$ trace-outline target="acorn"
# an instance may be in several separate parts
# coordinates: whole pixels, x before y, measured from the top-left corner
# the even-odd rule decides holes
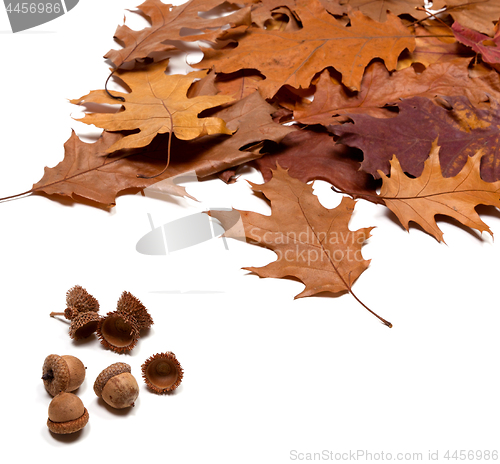
[[[169,351],[169,352],[155,354],[146,360],[142,366],[142,375],[145,382],[155,393],[165,393],[174,391],[178,387],[182,380],[183,376],[183,370],[174,353]]]
[[[73,356],[69,355],[60,356],[55,354],[51,354],[44,359],[42,378],[45,388],[52,396],[56,396],[59,392],[70,392],[76,390],[83,382],[85,378],[85,366],[79,359]]]
[[[61,392],[52,399],[48,409],[48,416],[47,425],[50,431],[57,434],[68,434],[76,432],[84,428],[89,419],[89,415],[81,400],[74,394],[65,392]]]
[[[101,343],[107,348],[119,353],[123,353],[129,351],[135,347],[140,336],[140,331],[136,321],[133,317],[114,311],[116,312],[109,312],[105,317],[100,319],[96,332]]]
[[[67,307],[64,312],[51,312],[49,316],[63,316],[71,322],[69,334],[72,339],[80,339],[88,337],[97,330],[98,323],[101,317],[98,313],[99,307],[99,302],[81,286],[75,286],[67,291],[66,298]]]
[[[132,374],[130,365],[119,362],[109,366],[100,373],[95,382],[93,387],[96,395],[104,400],[110,406],[117,409],[121,409],[133,406],[139,394],[139,387],[136,380]]]
[[[130,292],[124,291],[118,301],[117,306],[117,311],[123,314],[131,315],[137,322],[138,326],[140,330],[144,329],[148,329],[154,324],[153,320],[151,316],[144,305],[134,296]]]

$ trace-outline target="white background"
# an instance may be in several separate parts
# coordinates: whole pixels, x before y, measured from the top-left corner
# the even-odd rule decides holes
[[[144,256],[135,251],[136,242],[150,230],[148,212],[157,226],[211,207],[229,206],[268,213],[267,205],[253,196],[243,179],[232,186],[212,180],[185,186],[200,202],[177,198],[165,201],[135,195],[121,196],[112,211],[35,195],[0,203],[1,224],[2,404],[2,456],[16,456],[12,462],[126,462],[203,463],[288,463],[297,453],[367,451],[374,453],[423,453],[425,461],[430,450],[499,450],[500,385],[499,364],[499,247],[486,233],[481,236],[450,221],[440,221],[448,245],[441,244],[415,227],[407,234],[386,208],[361,201],[357,204],[350,228],[377,226],[362,253],[373,262],[353,288],[366,304],[395,325],[391,330],[383,325],[347,294],[339,298],[317,297],[293,300],[304,286],[293,280],[259,279],[240,267],[265,265],[274,259],[274,252],[231,240],[227,252],[219,238],[166,256]],[[66,101],[103,87],[109,68],[102,57],[114,44],[112,37],[127,8],[135,8],[133,0],[82,0],[72,12],[27,32],[12,34],[5,11],[0,5],[1,110],[0,197],[26,191],[43,176],[43,167],[56,165],[63,157],[63,146],[73,128],[81,135],[90,134],[91,128],[73,120],[79,110]],[[102,314],[114,310],[121,292],[128,289],[146,305],[156,322],[130,355],[119,355],[103,348],[95,337],[79,344],[69,339],[67,321],[48,317],[51,311],[65,310],[65,291],[77,284],[83,286],[100,301]],[[51,353],[76,355],[87,365],[87,378],[77,392],[91,414],[88,426],[75,437],[56,437],[45,427],[50,399],[40,379],[44,358]],[[135,408],[121,413],[106,407],[95,396],[92,385],[101,370],[116,361],[128,362],[142,389]],[[158,396],[148,391],[140,376],[140,365],[153,353],[173,350],[186,371],[176,395]],[[315,183],[323,205],[333,208],[341,199],[323,183]],[[481,209],[486,223],[500,236],[500,214],[492,209]],[[260,175],[253,170],[246,177],[260,183]]]

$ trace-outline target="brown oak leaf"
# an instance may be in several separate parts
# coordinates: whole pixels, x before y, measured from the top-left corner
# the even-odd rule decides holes
[[[487,34],[491,36],[494,34],[494,24],[500,17],[500,2],[497,0],[434,0],[433,5],[433,9],[438,10],[446,6],[446,12],[450,14],[454,20],[467,27]]]
[[[172,184],[165,184],[165,180],[189,173],[194,173],[200,178],[213,175],[228,168],[242,164],[261,156],[260,150],[262,141],[278,142],[295,129],[273,122],[271,115],[275,108],[263,100],[257,92],[248,97],[214,113],[225,118],[230,129],[236,131],[233,136],[223,135],[206,135],[193,140],[179,140],[174,136],[171,142],[172,156],[167,170],[158,175],[164,166],[170,138],[167,134],[160,135],[147,147],[140,149],[127,149],[109,154],[109,148],[125,137],[121,133],[104,132],[96,143],[84,143],[73,133],[65,145],[65,159],[53,168],[45,168],[45,175],[28,193],[38,193],[55,194],[75,199],[84,198],[106,206],[113,206],[119,193],[129,189],[141,189],[161,183],[163,191],[168,187],[168,192],[178,195],[188,196],[183,188]],[[246,146],[252,146],[252,150],[241,150]]]
[[[424,165],[424,170],[418,178],[411,178],[405,175],[396,156],[391,160],[390,178],[380,171],[383,182],[380,195],[384,199],[386,206],[394,212],[407,231],[412,220],[439,241],[443,241],[443,234],[435,220],[435,215],[443,215],[451,217],[468,227],[493,234],[489,228],[481,219],[475,209],[479,204],[500,207],[500,181],[489,183],[481,179],[480,172],[480,167],[482,155],[481,151],[468,158],[462,170],[455,177],[443,177],[439,157],[439,147],[436,140],[432,145],[429,156]]]
[[[64,160],[52,168],[46,167],[42,179],[33,185],[33,189],[29,193],[41,193],[64,196],[77,200],[84,198],[107,207],[115,205],[116,196],[123,191],[130,189],[140,190],[166,179],[167,175],[152,179],[137,178],[137,173],[154,174],[164,165],[164,155],[160,156],[129,150],[125,150],[113,155],[107,154],[108,148],[122,138],[122,134],[105,132],[95,143],[87,143],[80,140],[73,131],[72,134],[64,146],[65,154]],[[178,186],[172,186],[168,192],[183,196],[188,196],[184,189]]]
[[[165,75],[166,62],[162,61],[148,66],[144,69],[132,71],[117,71],[117,74],[130,89],[131,93],[116,93],[125,100],[120,103],[124,109],[116,113],[95,113],[87,114],[80,121],[111,131],[124,131],[139,130],[139,132],[127,135],[108,148],[108,153],[125,148],[143,147],[149,144],[157,134],[172,133],[179,139],[188,140],[207,134],[231,133],[221,118],[198,118],[198,114],[207,109],[232,101],[233,98],[226,96],[199,96],[192,98],[187,97],[188,90],[195,79],[204,77],[207,73],[203,71],[192,72],[186,75]],[[113,98],[104,90],[95,90],[84,96],[70,102],[79,105],[87,103],[117,104],[117,100]]]
[[[176,48],[170,41],[178,40],[191,42],[201,40],[214,41],[223,31],[223,27],[229,25],[233,27],[244,25],[250,25],[250,7],[245,7],[237,10],[228,15],[221,15],[214,17],[206,12],[228,4],[222,0],[191,0],[181,5],[174,6],[157,0],[147,0],[136,8],[151,21],[151,26],[137,32],[124,25],[117,27],[114,38],[123,44],[123,48],[119,50],[110,50],[104,57],[109,59],[117,69],[123,64],[148,57],[154,52],[161,52]],[[240,3],[252,3],[241,1]],[[205,13],[205,18],[201,13]]]
[[[414,177],[420,176],[433,141],[439,137],[441,147],[440,156],[443,176],[452,177],[461,171],[469,156],[473,156],[479,149],[484,148],[484,154],[481,166],[481,176],[485,181],[492,182],[500,179],[500,135],[498,129],[500,122],[499,104],[493,99],[489,109],[479,109],[472,106],[466,97],[441,97],[447,108],[438,105],[432,100],[422,97],[414,97],[398,102],[399,114],[391,119],[382,119],[360,114],[350,114],[354,124],[347,124],[331,126],[331,131],[340,137],[339,142],[359,148],[363,151],[364,157],[361,168],[379,178],[379,172],[389,173],[389,162],[396,153],[403,170]]]
[[[497,72],[491,70],[478,77],[470,78],[467,59],[457,58],[453,61],[433,64],[421,73],[417,73],[412,67],[390,74],[382,63],[374,62],[366,70],[361,86],[360,92],[353,93],[330,78],[328,70],[323,71],[316,86],[313,102],[302,102],[295,107],[294,114],[295,121],[305,124],[334,124],[346,121],[347,115],[362,114],[380,118],[394,117],[394,113],[383,107],[400,99],[418,96],[432,98],[439,95],[452,96],[464,95],[477,107],[486,108],[490,105],[483,103],[493,99],[500,100],[500,80]]]
[[[272,215],[268,216],[249,211],[219,212],[211,210],[210,215],[218,219],[226,231],[226,236],[238,237],[242,233],[248,242],[270,249],[276,253],[277,259],[266,266],[243,268],[260,276],[277,278],[294,277],[304,283],[305,289],[294,298],[312,296],[326,291],[338,295],[348,292],[355,296],[352,291],[352,285],[367,268],[370,261],[363,258],[361,248],[370,235],[371,228],[363,228],[352,232],[348,226],[356,202],[349,197],[343,197],[340,205],[333,209],[324,208],[313,193],[312,185],[306,184],[288,175],[287,171],[278,166],[269,182],[259,185],[251,183],[252,189],[263,194],[270,201]],[[241,214],[240,230],[234,225],[234,212]],[[392,325],[378,316],[387,326]]]
[[[264,98],[272,98],[282,86],[287,85],[297,89],[308,87],[314,75],[327,67],[332,66],[342,74],[342,81],[348,88],[359,89],[364,70],[371,60],[377,57],[383,59],[389,69],[396,69],[398,56],[404,49],[413,50],[415,44],[414,37],[397,16],[390,14],[384,24],[375,22],[358,11],[350,15],[351,23],[350,27],[346,27],[329,14],[317,0],[303,0],[295,11],[299,15],[303,28],[295,32],[267,31],[255,26],[249,27],[245,34],[239,36],[235,48],[217,50],[204,48],[204,59],[194,66],[200,68],[214,68],[217,72],[230,73],[245,69],[257,69],[267,78],[258,84]],[[225,38],[232,38],[230,32]]]
[[[360,162],[353,157],[352,149],[342,144],[335,144],[331,135],[325,133],[306,130],[300,130],[288,134],[280,143],[276,152],[272,154],[267,154],[257,159],[253,163],[261,172],[265,182],[270,181],[272,177],[272,172],[279,166],[288,170],[289,175],[305,183],[314,180],[322,180],[330,183],[340,190],[347,192],[356,198],[364,198],[367,194],[371,200],[376,199],[376,192],[377,186],[372,176],[360,170]]]

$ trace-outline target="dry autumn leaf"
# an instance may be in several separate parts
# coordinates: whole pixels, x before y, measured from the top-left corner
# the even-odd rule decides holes
[[[381,118],[395,117],[395,113],[383,107],[400,99],[418,96],[433,98],[439,95],[452,96],[464,95],[476,106],[482,108],[487,108],[484,103],[492,99],[500,99],[500,80],[497,73],[493,71],[486,72],[481,77],[471,78],[468,70],[469,60],[457,58],[453,61],[433,64],[421,73],[417,73],[412,67],[390,74],[382,63],[373,63],[367,68],[362,82],[361,89],[358,93],[349,92],[345,87],[336,83],[331,79],[328,71],[323,71],[316,86],[313,102],[302,102],[295,107],[294,114],[295,121],[305,124],[318,124],[327,125],[347,121],[348,115],[359,114]]]
[[[214,41],[223,31],[222,27],[229,25],[234,27],[242,25],[250,25],[250,7],[238,8],[232,14],[215,17],[208,12],[219,6],[223,12],[224,0],[191,0],[181,5],[175,6],[163,3],[159,0],[147,0],[136,8],[151,21],[151,26],[139,31],[134,31],[125,25],[119,26],[116,30],[114,37],[123,44],[123,48],[119,50],[111,50],[105,55],[118,69],[123,64],[148,57],[154,52],[160,52],[176,48],[170,41],[176,40],[189,42],[201,40]],[[189,32],[184,35],[183,30]]]
[[[312,185],[306,184],[288,175],[287,171],[278,166],[269,182],[259,185],[251,184],[252,190],[263,193],[271,205],[271,216],[266,216],[253,212],[239,211],[243,227],[243,233],[248,242],[270,249],[276,253],[278,259],[263,267],[248,267],[244,268],[260,276],[277,278],[294,277],[304,283],[305,289],[294,298],[312,296],[322,292],[330,292],[337,295],[349,292],[367,309],[385,324],[391,327],[390,323],[379,317],[363,304],[352,291],[352,285],[367,268],[370,262],[362,257],[361,248],[370,235],[371,228],[363,228],[352,232],[348,226],[356,201],[344,196],[340,205],[333,209],[324,208],[313,193]],[[223,212],[211,211],[210,215],[216,217],[227,232],[226,236],[231,236],[231,227],[234,223],[234,212]]]
[[[404,53],[398,61],[397,68],[399,70],[406,68],[414,63],[418,63],[426,67],[439,62],[453,61],[460,57],[465,58],[474,56],[471,50],[458,42],[450,32],[449,27],[438,22],[425,21],[425,27],[418,25],[413,26],[416,44],[414,50],[410,53]]]
[[[390,15],[384,24],[378,23],[358,12],[350,13],[351,27],[346,27],[325,11],[321,4],[316,0],[303,0],[295,11],[300,18],[302,29],[295,32],[268,31],[254,26],[247,29],[246,33],[237,37],[237,44],[235,48],[218,50],[203,48],[205,56],[203,60],[194,66],[198,68],[214,68],[216,72],[231,73],[244,69],[257,69],[267,78],[259,83],[259,89],[264,98],[272,98],[282,86],[287,85],[298,89],[308,87],[314,75],[327,67],[332,66],[342,74],[342,82],[349,88],[359,90],[365,67],[375,58],[383,59],[388,69],[396,69],[398,56],[404,49],[413,50],[415,44],[414,37],[397,16]],[[225,39],[232,39],[232,34],[228,33]]]
[[[435,215],[443,215],[451,217],[468,227],[487,232],[493,235],[490,229],[480,218],[475,209],[477,205],[488,205],[500,207],[500,181],[489,183],[482,180],[480,174],[481,152],[467,158],[466,164],[456,176],[446,178],[442,176],[441,167],[439,159],[439,147],[436,140],[432,145],[429,157],[425,163],[423,173],[418,178],[411,178],[405,175],[396,156],[391,161],[390,178],[380,171],[383,183],[379,196],[385,201],[386,206],[394,212],[407,231],[410,221],[417,223],[427,232],[433,236],[439,241],[443,241],[443,234],[437,225],[435,219]]]
[[[448,177],[456,175],[464,166],[468,157],[473,155],[480,149],[485,150],[481,166],[481,177],[488,182],[500,180],[500,138],[498,130],[500,123],[500,114],[497,101],[492,100],[489,109],[479,109],[472,106],[467,98],[455,96],[441,99],[446,108],[438,105],[432,100],[422,97],[414,97],[398,102],[399,114],[390,119],[375,118],[361,114],[348,115],[355,123],[331,126],[331,131],[340,137],[339,142],[361,149],[364,154],[362,169],[377,177],[379,171],[389,174],[389,160],[396,154],[404,172],[416,177],[421,174],[433,141],[439,137],[441,147],[440,156],[443,176]]]
[[[387,10],[396,15],[408,14],[418,19],[426,18],[427,16],[425,12],[422,8],[425,4],[424,0],[350,0],[340,0],[340,4],[343,5],[348,6],[355,10],[360,10],[365,15],[379,22],[384,22],[387,18]],[[416,8],[421,8],[420,10]]]
[[[374,181],[373,177],[359,169],[360,163],[352,154],[352,149],[344,145],[334,143],[333,138],[327,133],[304,130],[291,132],[282,140],[276,153],[268,154],[256,159],[253,163],[261,172],[266,182],[272,179],[272,174],[278,165],[288,170],[290,176],[306,183],[312,180],[322,180],[330,183],[339,190],[346,192],[356,198],[363,198],[367,195],[373,201],[377,186]]]
[[[493,36],[494,31],[494,24],[500,17],[500,2],[497,0],[433,0],[433,9],[438,10],[446,6],[446,12],[450,14],[454,20],[467,27]]]
[[[492,38],[469,28],[463,26],[456,21],[452,26],[453,33],[459,42],[471,48],[477,53],[481,54],[485,62],[495,66],[500,66],[500,30],[496,30],[494,38]]]
[[[26,193],[40,193],[69,197],[75,200],[83,198],[107,207],[115,205],[116,196],[125,190],[132,189],[140,190],[165,179],[167,176],[152,179],[138,178],[137,173],[151,174],[157,172],[164,163],[164,156],[156,157],[135,151],[126,150],[114,155],[107,155],[108,148],[122,138],[122,134],[104,132],[95,143],[86,143],[80,140],[73,131],[71,136],[65,144],[65,155],[64,160],[52,168],[46,167],[42,179],[33,185],[32,190]],[[178,195],[187,195],[182,186],[174,190],[170,189],[170,193],[174,192]]]
[[[205,71],[192,72],[186,75],[165,75],[166,61],[148,65],[145,69],[134,71],[118,71],[117,74],[130,89],[130,93],[116,93],[125,100],[120,103],[124,109],[116,113],[95,113],[87,114],[80,121],[111,131],[124,131],[139,130],[139,132],[127,135],[110,147],[107,153],[126,148],[135,148],[147,146],[157,134],[172,133],[179,139],[188,140],[207,134],[231,134],[221,118],[198,118],[198,114],[204,110],[232,101],[233,97],[223,96],[199,96],[192,98],[187,97],[188,90],[195,79],[199,79],[207,75]],[[113,98],[104,90],[96,90],[78,99],[70,101],[75,104],[95,103],[104,104],[117,104],[117,100]]]

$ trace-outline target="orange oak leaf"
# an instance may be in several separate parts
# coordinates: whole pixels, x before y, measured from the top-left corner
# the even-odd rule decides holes
[[[417,25],[413,26],[416,46],[412,52],[404,52],[398,61],[397,70],[403,69],[415,63],[419,63],[426,67],[434,63],[454,60],[460,57],[465,58],[474,56],[470,49],[459,43],[451,33],[448,27],[438,22],[428,20],[423,23],[425,26]]]
[[[121,149],[143,147],[149,144],[157,134],[172,133],[179,139],[188,140],[207,134],[231,134],[221,118],[198,118],[198,114],[207,109],[232,101],[232,96],[199,96],[192,98],[187,97],[188,90],[194,80],[204,77],[207,73],[203,71],[192,72],[186,75],[165,75],[166,62],[162,61],[148,66],[144,69],[132,71],[118,71],[117,74],[130,89],[130,93],[116,93],[125,100],[120,103],[124,109],[116,113],[95,113],[87,114],[80,121],[111,131],[122,131],[139,130],[139,132],[127,135],[108,148],[108,153]],[[104,90],[96,90],[78,99],[70,101],[75,104],[95,103],[104,104],[116,104],[117,100],[113,98]]]
[[[468,67],[470,60],[457,58],[453,61],[433,64],[419,74],[411,67],[392,73],[388,72],[383,64],[376,62],[371,64],[366,70],[359,93],[353,93],[332,80],[328,71],[323,71],[316,86],[313,102],[301,102],[295,107],[294,114],[295,120],[304,124],[334,124],[347,121],[348,114],[362,114],[380,118],[394,117],[394,113],[383,107],[400,99],[417,96],[433,98],[439,95],[448,96],[466,96],[475,107],[486,108],[485,103],[491,99],[500,100],[500,80],[497,72],[490,70],[477,77],[471,77]]]
[[[264,98],[272,98],[282,86],[288,85],[294,88],[307,88],[315,74],[330,66],[334,68],[342,74],[342,81],[348,88],[359,90],[365,68],[374,57],[383,59],[388,69],[396,69],[398,56],[404,49],[413,50],[415,44],[414,37],[397,16],[389,14],[386,22],[382,24],[376,22],[357,11],[350,14],[350,27],[346,27],[327,12],[317,0],[303,0],[295,11],[300,18],[302,29],[292,32],[268,31],[255,26],[248,28],[245,34],[236,37],[229,32],[226,38],[235,38],[237,44],[236,48],[218,50],[203,48],[205,58],[194,66],[198,68],[214,68],[216,72],[230,73],[244,69],[257,69],[267,78],[259,83],[259,89]]]
[[[204,136],[188,141],[179,140],[174,136],[171,142],[168,134],[158,135],[148,147],[137,149],[126,149],[108,154],[109,148],[124,138],[123,134],[105,131],[96,143],[84,143],[73,133],[65,145],[65,159],[53,168],[46,168],[43,178],[33,186],[31,190],[22,194],[37,193],[66,196],[76,200],[83,198],[108,207],[114,205],[117,194],[130,189],[136,190],[161,184],[162,190],[168,187],[168,193],[180,196],[188,196],[184,189],[166,180],[189,173],[202,178],[255,159],[261,156],[260,150],[264,142],[269,141],[277,142],[296,129],[275,123],[270,116],[275,107],[268,105],[257,92],[218,111],[214,115],[223,117],[227,122],[228,127],[236,133],[232,136],[221,134]],[[172,149],[172,156],[168,168],[158,175],[165,163],[165,155],[170,145]]]
[[[340,0],[341,5],[349,6],[355,10],[360,10],[365,15],[379,22],[384,22],[387,18],[387,10],[396,15],[408,14],[418,19],[427,18],[425,11],[415,9],[418,7],[423,7],[425,2],[422,0],[360,0]]]
[[[244,25],[250,25],[250,7],[238,8],[234,3],[232,13],[214,18],[209,11],[219,7],[223,11],[229,4],[221,0],[191,0],[181,5],[175,6],[163,3],[159,0],[147,0],[136,8],[151,21],[151,26],[137,32],[124,25],[118,27],[114,35],[115,39],[121,42],[124,47],[119,50],[111,50],[105,55],[118,69],[123,64],[148,57],[154,52],[161,52],[175,48],[170,41],[176,40],[187,41],[194,41],[203,40],[214,41],[223,31],[222,27],[229,25],[233,27]],[[240,3],[252,3],[241,1]]]
[[[352,294],[364,307],[368,309],[352,292],[352,285],[367,268],[370,261],[363,258],[361,248],[370,235],[371,228],[363,228],[352,232],[348,226],[356,201],[348,197],[343,197],[340,205],[333,209],[324,208],[313,193],[312,185],[304,183],[288,175],[287,170],[277,166],[270,181],[259,185],[251,183],[252,190],[263,194],[269,200],[271,207],[271,215],[267,216],[248,211],[238,211],[224,212],[211,211],[210,215],[218,219],[226,231],[226,236],[237,238],[240,233],[250,243],[270,249],[276,253],[278,259],[263,267],[247,267],[243,268],[260,276],[277,278],[294,277],[304,283],[305,289],[294,298],[312,296],[326,291],[338,295],[348,292]],[[240,228],[233,226],[235,212],[241,214]],[[377,316],[383,322],[390,327],[390,323]]]
[[[468,157],[465,165],[456,176],[446,178],[442,176],[439,158],[439,147],[436,140],[433,144],[428,158],[425,163],[423,173],[418,178],[411,178],[405,175],[395,155],[391,161],[390,177],[379,171],[383,181],[380,195],[389,209],[394,212],[403,226],[408,230],[410,221],[417,223],[427,232],[439,241],[443,241],[443,234],[435,220],[435,215],[443,215],[451,217],[468,227],[493,234],[489,228],[480,218],[475,208],[479,204],[500,207],[500,181],[490,183],[482,180],[480,174],[480,165],[483,151],[478,151],[474,156]]]

